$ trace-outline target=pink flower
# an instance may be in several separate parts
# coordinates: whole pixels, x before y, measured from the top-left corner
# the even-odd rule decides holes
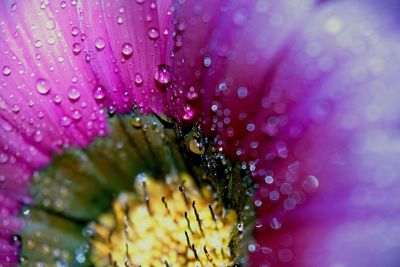
[[[233,159],[247,162],[257,185],[257,192],[254,198],[257,216],[254,233],[254,244],[249,244],[250,266],[397,266],[400,243],[398,190],[399,181],[398,98],[399,48],[395,12],[399,7],[385,0],[382,4],[357,1],[241,1],[151,1],[147,0],[104,2],[71,0],[56,2],[7,1],[0,4],[0,43],[2,71],[0,84],[0,265],[16,263],[18,249],[12,243],[12,234],[22,228],[22,222],[15,218],[20,206],[30,201],[27,189],[32,172],[48,164],[52,154],[71,146],[86,147],[95,137],[107,134],[105,107],[109,112],[127,113],[136,105],[142,113],[165,113],[181,122],[199,123],[206,134],[215,138],[217,145]]]

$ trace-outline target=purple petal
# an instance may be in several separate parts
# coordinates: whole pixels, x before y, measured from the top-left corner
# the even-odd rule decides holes
[[[219,145],[232,157],[249,162],[249,167],[259,186],[254,200],[258,216],[255,233],[256,246],[249,246],[251,266],[398,266],[399,260],[396,252],[400,248],[399,205],[396,197],[399,193],[399,100],[398,83],[399,37],[395,30],[394,18],[385,6],[372,6],[366,2],[345,3],[340,1],[316,4],[311,1],[254,1],[241,3],[233,1],[187,1],[180,6],[178,20],[186,26],[181,37],[183,45],[175,54],[174,74],[178,82],[177,88],[185,90],[181,97],[188,95],[186,102],[194,111],[192,121],[200,120],[206,132],[215,136]],[[198,100],[193,100],[190,96],[198,94]]]
[[[15,214],[20,206],[15,203],[26,203],[30,201],[27,190],[31,173],[49,163],[52,152],[60,153],[65,148],[72,146],[86,147],[96,136],[104,136],[108,131],[103,107],[113,112],[129,112],[135,103],[144,111],[164,112],[164,104],[168,93],[155,80],[155,73],[162,71],[158,77],[164,83],[170,67],[170,58],[167,52],[172,33],[167,27],[171,24],[170,1],[162,1],[158,3],[147,1],[114,1],[110,3],[91,1],[51,1],[47,2],[27,1],[2,1],[0,5],[0,48],[1,52],[0,95],[0,195],[13,204],[8,207],[4,205],[10,212],[7,218]],[[16,229],[9,224],[1,225],[0,244],[4,244],[5,255],[0,254],[0,264],[8,264],[7,257],[14,257],[14,252],[8,250],[9,234]]]

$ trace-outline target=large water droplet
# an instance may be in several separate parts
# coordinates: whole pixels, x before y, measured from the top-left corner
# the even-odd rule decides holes
[[[95,46],[98,51],[99,49],[99,51],[104,49],[106,45],[106,41],[101,37],[100,37],[96,39],[95,42]]]
[[[171,82],[171,75],[166,66],[164,65],[159,65],[158,69],[154,76],[154,79],[159,83],[163,85],[166,85]]]
[[[73,101],[77,101],[80,97],[80,93],[76,87],[70,87],[68,93],[68,98]]]
[[[10,67],[8,66],[4,66],[2,70],[3,75],[5,76],[9,76],[10,75],[12,71]]]
[[[51,89],[48,81],[44,79],[38,79],[36,82],[36,89],[40,94],[44,95],[49,93]]]
[[[95,87],[93,91],[93,95],[96,100],[102,100],[104,99],[106,95],[106,91],[104,87],[100,85],[99,85]]]
[[[192,120],[195,115],[195,111],[191,106],[187,105],[186,107],[185,105],[183,119],[187,121],[188,121]]]
[[[303,189],[308,193],[312,193],[316,191],[318,191],[317,190],[319,186],[319,181],[317,177],[310,175],[306,177],[302,184]]]
[[[131,44],[129,43],[125,43],[122,45],[122,49],[121,52],[124,58],[127,59],[131,57],[133,52],[133,48]]]
[[[155,40],[159,38],[159,30],[156,28],[150,28],[148,32],[148,35],[150,39]]]

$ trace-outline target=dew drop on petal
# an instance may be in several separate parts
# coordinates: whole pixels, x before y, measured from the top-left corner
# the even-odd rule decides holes
[[[106,95],[106,91],[104,87],[100,85],[99,85],[95,87],[93,91],[93,95],[96,100],[102,100],[104,99]]]
[[[54,19],[55,18],[49,18],[49,20],[47,20],[45,25],[46,27],[46,29],[51,30],[55,29],[56,25],[56,23]]]
[[[9,76],[10,75],[12,71],[10,67],[8,66],[4,66],[2,70],[3,75],[5,76]]]
[[[142,4],[146,1],[144,0],[137,0],[135,1],[139,4]]]
[[[159,83],[163,85],[166,85],[171,82],[171,75],[166,66],[164,65],[159,65],[158,69],[155,74],[154,77],[155,80]]]
[[[71,33],[73,37],[74,35],[74,37],[78,35],[79,33],[79,29],[77,27],[73,27]]]
[[[62,116],[60,120],[60,124],[64,127],[68,127],[71,123],[71,119],[70,118],[66,116]]]
[[[38,143],[42,141],[44,136],[43,135],[42,131],[38,130],[35,132],[34,139],[34,141]]]
[[[75,43],[72,45],[73,53],[76,55],[80,53],[82,48],[80,43]]]
[[[82,115],[80,111],[78,110],[74,110],[72,114],[72,118],[75,120],[80,120],[82,117]]]
[[[68,98],[73,101],[77,101],[80,97],[80,93],[76,87],[70,87],[68,91]]]
[[[302,186],[305,192],[310,193],[316,192],[319,186],[319,181],[317,177],[310,175],[306,177],[302,184]]]
[[[8,155],[4,153],[0,153],[0,164],[4,164],[8,162],[9,158],[9,157]]]
[[[104,49],[106,45],[106,41],[102,38],[100,37],[96,39],[95,42],[95,46],[98,51],[99,49],[99,51]]]
[[[131,57],[133,52],[133,48],[131,44],[129,43],[125,43],[122,45],[122,49],[121,52],[124,58],[127,59]]]
[[[123,17],[119,16],[118,15],[117,22],[119,25],[123,24],[124,20]]]
[[[159,33],[158,29],[154,28],[150,28],[148,32],[148,35],[150,39],[155,40],[159,38]]]
[[[141,74],[140,73],[136,73],[134,79],[135,84],[138,86],[142,85],[143,83],[143,78]]]
[[[248,89],[245,87],[239,87],[237,91],[237,94],[240,99],[243,99],[247,97],[248,93]]]
[[[53,101],[55,104],[60,104],[62,100],[61,96],[56,94],[55,96],[54,94]]]
[[[47,80],[43,79],[38,79],[35,86],[37,91],[41,94],[44,95],[49,93],[51,89],[49,84]]]
[[[275,230],[280,229],[282,225],[280,221],[275,217],[273,217],[270,221],[270,227]]]
[[[188,121],[192,120],[195,114],[195,112],[193,108],[188,105],[186,107],[185,105],[183,119],[187,121]]]

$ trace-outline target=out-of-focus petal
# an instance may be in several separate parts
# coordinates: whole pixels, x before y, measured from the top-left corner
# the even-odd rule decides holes
[[[232,157],[249,162],[249,168],[259,185],[254,201],[258,216],[255,232],[256,245],[249,245],[251,266],[397,266],[399,261],[396,251],[400,248],[399,205],[395,199],[399,192],[399,94],[398,85],[399,37],[395,30],[393,17],[385,6],[372,6],[369,2],[357,1],[350,3],[343,1],[320,2],[306,1],[254,1],[243,3],[232,1],[209,2],[187,1],[179,7],[178,21],[185,26],[181,35],[182,45],[175,53],[174,75],[177,82],[176,91],[182,90],[189,110],[193,109],[191,121],[200,120],[206,132],[216,137],[218,144]]]

